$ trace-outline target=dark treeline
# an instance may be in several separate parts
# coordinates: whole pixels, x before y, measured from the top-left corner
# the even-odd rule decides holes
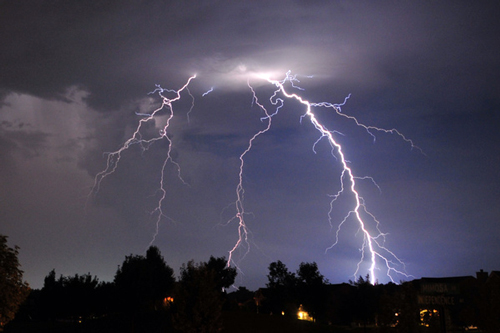
[[[6,331],[61,332],[166,332],[170,331],[187,332],[219,332],[222,328],[222,309],[227,297],[225,290],[233,284],[237,273],[235,268],[228,267],[225,257],[218,258],[212,257],[206,262],[197,263],[191,261],[181,266],[180,277],[176,279],[172,268],[168,266],[157,247],[151,246],[144,255],[128,255],[118,269],[112,282],[100,282],[97,277],[90,274],[57,277],[54,269],[44,278],[44,284],[42,290],[32,290],[13,323],[7,326]],[[22,326],[23,322],[36,323],[37,325]]]
[[[267,288],[260,288],[255,295],[259,313],[276,314],[295,317],[300,310],[307,312],[307,316],[318,323],[341,326],[394,326],[394,317],[396,305],[388,301],[397,286],[391,283],[387,285],[371,284],[367,275],[365,279],[360,276],[357,280],[347,283],[331,285],[319,271],[316,263],[301,263],[296,273],[290,272],[286,266],[280,261],[270,263],[269,270]]]
[[[385,284],[371,283],[369,274],[364,277],[360,276],[355,280],[340,284],[330,284],[319,271],[316,263],[301,263],[298,270],[293,274],[281,261],[270,263],[267,287],[257,290],[255,297],[259,313],[276,314],[295,317],[302,312],[316,322],[327,326],[356,328],[364,332],[461,332],[473,330],[484,332],[500,332],[500,272],[494,271],[489,277],[483,272],[478,272],[478,279],[470,276],[443,278],[423,278],[398,284],[392,283]]]
[[[57,275],[54,269],[44,279],[43,289],[31,291],[12,324],[6,325],[6,332],[224,332],[241,331],[241,325],[246,325],[246,332],[259,331],[342,332],[342,328],[362,332],[449,332],[450,327],[463,329],[474,327],[482,328],[484,332],[498,332],[499,323],[499,281],[488,282],[470,277],[450,278],[454,281],[428,281],[423,279],[397,284],[371,284],[369,275],[341,284],[332,284],[320,273],[316,263],[301,263],[296,271],[292,273],[281,260],[269,264],[266,287],[253,292],[243,287],[230,293],[225,292],[234,284],[237,273],[236,268],[229,267],[225,257],[216,258],[212,256],[205,262],[189,262],[181,266],[179,277],[175,277],[173,269],[168,265],[157,247],[151,246],[144,255],[128,255],[118,268],[112,282],[102,282],[90,274],[67,276]],[[290,328],[285,328],[285,323],[294,323]],[[245,324],[242,318],[250,318]]]

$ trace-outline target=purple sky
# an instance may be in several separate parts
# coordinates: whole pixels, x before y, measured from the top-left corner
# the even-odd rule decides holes
[[[298,76],[303,91],[293,91],[313,102],[340,103],[351,94],[342,112],[356,117],[361,123],[389,129],[396,128],[423,150],[424,155],[394,134],[376,133],[376,141],[361,128],[326,109],[316,109],[317,115],[336,136],[356,176],[373,176],[381,191],[369,181],[357,182],[369,211],[381,222],[380,229],[387,234],[385,245],[406,263],[406,272],[414,277],[472,275],[478,270],[499,270],[500,164],[500,46],[498,42],[500,6],[494,1],[448,1],[432,2],[380,1],[251,1],[239,3],[224,1],[130,1],[82,2],[53,1],[13,2],[0,2],[0,233],[9,236],[9,244],[20,246],[20,260],[30,286],[40,288],[50,269],[65,275],[88,273],[110,281],[127,254],[144,254],[155,233],[155,217],[150,214],[157,204],[160,173],[167,147],[166,141],[158,142],[144,153],[134,146],[124,154],[115,173],[102,181],[100,191],[86,202],[96,174],[105,168],[106,152],[118,150],[134,131],[142,113],[152,112],[161,103],[157,95],[147,95],[157,85],[178,90],[194,72],[198,76],[189,86],[195,105],[187,118],[192,99],[186,93],[174,107],[176,114],[169,129],[173,155],[188,186],[179,181],[171,164],[166,169],[167,196],[162,208],[170,219],[162,219],[154,245],[159,247],[168,264],[178,273],[181,265],[189,260],[206,261],[211,256],[226,256],[238,238],[236,223],[225,224],[234,214],[240,157],[251,137],[265,127],[245,80],[256,72],[270,72],[274,79],[283,79],[288,69]],[[319,134],[308,121],[299,122],[305,109],[296,102],[286,100],[270,131],[259,137],[246,157],[244,175],[246,223],[251,232],[251,249],[246,258],[236,255],[241,270],[236,283],[254,289],[265,285],[268,264],[280,259],[294,272],[301,262],[317,262],[321,273],[333,283],[348,282],[356,270],[362,239],[356,223],[350,219],[341,231],[338,245],[324,253],[335,241],[335,230],[353,203],[347,195],[333,205],[333,229],[328,220],[331,196],[340,189],[340,163],[331,155],[328,143],[324,139],[312,150]],[[273,85],[253,79],[261,101],[273,94]],[[147,133],[156,133],[165,116],[160,116]],[[380,283],[389,281],[382,269],[375,274]],[[361,276],[368,273],[362,264]],[[215,91],[202,97],[213,86]]]

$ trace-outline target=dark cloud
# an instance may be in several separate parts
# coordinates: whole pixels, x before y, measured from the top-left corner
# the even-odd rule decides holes
[[[133,132],[141,116],[135,113],[150,113],[160,105],[159,95],[149,94],[159,83],[163,88],[179,89],[193,73],[197,75],[175,107],[169,134],[173,144],[172,156],[181,167],[182,184],[174,164],[167,164],[164,210],[169,217],[160,221],[156,242],[174,269],[190,259],[205,260],[211,255],[226,255],[235,242],[237,225],[227,222],[233,215],[240,159],[249,139],[266,125],[246,83],[248,79],[267,108],[273,87],[252,75],[261,71],[280,79],[289,69],[300,76],[301,95],[313,101],[339,103],[352,94],[341,112],[358,117],[362,123],[401,131],[421,148],[423,153],[392,133],[374,132],[376,139],[330,109],[316,109],[317,115],[336,135],[358,177],[372,175],[379,187],[366,180],[359,183],[370,211],[381,221],[387,244],[407,262],[409,272],[415,276],[470,275],[476,269],[495,270],[497,243],[491,236],[496,233],[498,184],[500,106],[497,4],[480,2],[377,2],[265,1],[239,2],[117,1],[97,2],[38,1],[2,3],[0,13],[0,38],[4,52],[0,52],[0,147],[2,192],[0,203],[3,232],[21,247],[21,260],[29,282],[37,288],[52,268],[63,274],[90,272],[108,280],[125,255],[144,251],[156,230],[155,205],[159,197],[158,184],[167,142],[158,142],[143,152],[137,145],[124,154],[115,173],[104,180],[97,195],[88,197],[94,176],[106,166],[106,152],[118,150]],[[254,142],[254,149],[246,155],[244,179],[247,222],[252,232],[253,250],[240,264],[245,275],[240,282],[254,288],[264,285],[267,264],[281,258],[293,271],[301,261],[315,261],[332,283],[348,280],[359,257],[360,235],[355,224],[343,229],[341,242],[325,254],[325,249],[334,243],[336,226],[349,208],[343,200],[334,205],[332,226],[328,222],[329,200],[340,188],[339,166],[324,139],[312,149],[319,136],[307,119],[300,121],[305,109],[290,100],[273,120],[273,128]],[[166,120],[166,111],[145,127],[143,135],[156,135]]]

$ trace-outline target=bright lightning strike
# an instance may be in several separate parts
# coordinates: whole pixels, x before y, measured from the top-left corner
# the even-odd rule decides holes
[[[249,82],[248,85],[253,94],[253,102],[261,108],[266,115],[261,119],[266,122],[265,128],[257,132],[250,140],[246,150],[240,156],[239,182],[236,188],[236,195],[237,199],[235,203],[236,215],[229,221],[238,220],[238,233],[239,237],[235,245],[229,252],[228,264],[233,261],[234,252],[242,247],[246,247],[245,256],[250,248],[248,229],[244,219],[245,211],[243,202],[244,192],[242,177],[243,173],[245,156],[252,148],[253,143],[256,138],[271,129],[272,117],[278,113],[284,104],[284,99],[296,100],[303,105],[306,111],[300,119],[307,116],[320,135],[319,139],[312,145],[314,153],[316,144],[326,138],[332,149],[332,155],[338,159],[342,167],[340,178],[340,190],[332,198],[328,215],[330,224],[333,228],[333,223],[331,215],[336,200],[346,192],[350,192],[355,198],[351,209],[339,224],[337,228],[335,241],[326,251],[334,247],[339,242],[339,233],[343,225],[352,217],[356,221],[363,236],[363,243],[360,250],[361,256],[353,275],[357,276],[361,265],[365,260],[365,256],[369,256],[369,274],[372,283],[376,281],[376,274],[377,260],[383,262],[388,277],[394,282],[391,273],[396,273],[408,277],[405,271],[403,261],[384,245],[386,234],[382,233],[379,228],[380,223],[373,214],[368,211],[363,200],[357,189],[356,179],[370,179],[378,189],[378,186],[371,177],[357,177],[349,166],[344,154],[342,147],[334,137],[334,133],[339,133],[328,129],[317,119],[312,108],[332,108],[336,114],[354,121],[356,125],[363,128],[375,139],[374,131],[396,134],[413,147],[421,150],[395,128],[390,130],[362,124],[355,117],[347,115],[341,112],[341,108],[349,97],[341,104],[333,104],[324,102],[318,103],[309,102],[295,93],[289,93],[285,85],[300,91],[304,90],[297,85],[299,81],[296,76],[288,72],[283,80],[279,81],[270,78],[269,74],[257,74],[256,77],[274,85],[276,89],[269,99],[270,103],[276,108],[271,115],[264,106],[259,102],[255,92]],[[370,231],[361,213],[369,216],[371,220],[375,222],[375,233]]]
[[[354,220],[363,236],[363,243],[360,250],[361,254],[354,275],[355,277],[368,256],[369,264],[369,274],[372,283],[376,281],[376,275],[377,263],[382,262],[388,277],[393,281],[391,273],[396,273],[408,277],[405,271],[403,261],[384,245],[386,234],[380,231],[379,227],[380,223],[377,219],[367,208],[364,201],[357,188],[356,180],[369,179],[378,189],[378,186],[372,178],[367,176],[356,176],[345,157],[341,144],[336,140],[334,135],[340,133],[329,129],[319,121],[313,111],[316,108],[331,108],[336,114],[354,122],[358,126],[364,128],[371,137],[376,140],[375,132],[384,132],[398,135],[413,148],[420,149],[409,139],[395,129],[386,129],[373,126],[368,126],[360,122],[354,117],[342,113],[341,107],[345,104],[349,96],[340,104],[335,104],[324,102],[314,103],[304,99],[296,93],[290,93],[289,89],[304,91],[298,85],[299,81],[296,76],[288,72],[283,80],[279,81],[271,78],[271,74],[254,74],[251,78],[265,81],[276,88],[269,98],[273,109],[271,113],[260,101],[248,78],[247,84],[252,94],[252,104],[257,105],[265,115],[261,120],[264,124],[264,128],[255,133],[248,142],[247,147],[239,157],[240,163],[236,189],[235,214],[227,223],[238,222],[238,239],[229,252],[228,265],[236,263],[234,259],[235,251],[244,250],[243,258],[250,251],[249,230],[245,222],[246,211],[244,205],[244,196],[243,177],[245,165],[245,157],[252,149],[255,140],[271,129],[273,117],[283,108],[285,100],[294,100],[303,105],[305,111],[300,118],[301,123],[304,118],[308,118],[319,134],[319,138],[312,144],[312,149],[316,154],[315,147],[322,140],[327,140],[331,148],[331,153],[339,162],[342,168],[340,176],[340,189],[335,195],[331,195],[330,208],[328,215],[328,219],[333,229],[334,223],[332,214],[336,200],[348,192],[353,196],[354,200],[349,211],[337,226],[334,243],[326,251],[338,244],[340,231],[343,225],[349,221]],[[151,244],[154,242],[159,230],[159,224],[162,218],[169,218],[163,210],[163,206],[167,192],[165,180],[165,174],[168,163],[173,164],[177,171],[177,177],[183,184],[188,185],[182,178],[180,165],[171,157],[172,142],[168,135],[170,122],[174,115],[173,103],[181,99],[181,93],[185,91],[192,98],[191,109],[187,112],[188,122],[190,113],[194,106],[194,98],[188,87],[190,83],[197,76],[193,74],[180,89],[176,90],[165,89],[159,86],[150,94],[158,93],[162,101],[161,105],[151,113],[136,113],[141,118],[131,137],[116,151],[106,153],[107,160],[105,169],[96,175],[91,193],[98,194],[103,179],[114,173],[117,168],[124,151],[137,144],[144,151],[157,141],[166,139],[168,146],[161,169],[159,186],[158,190],[160,194],[157,205],[151,214],[156,216],[156,228]],[[149,138],[143,132],[143,126],[154,119],[164,109],[168,116],[166,123],[156,136]],[[214,88],[212,87],[201,96],[203,97],[213,92]],[[369,229],[367,219],[376,226]]]

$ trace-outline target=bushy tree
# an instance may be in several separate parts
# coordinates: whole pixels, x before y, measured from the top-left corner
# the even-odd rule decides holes
[[[151,246],[147,251],[145,257],[140,255],[134,255],[126,256],[125,260],[121,266],[117,270],[114,280],[118,294],[123,310],[130,311],[134,311],[140,309],[157,309],[173,288],[175,281],[174,272],[172,268],[167,265],[159,249],[155,246]]]
[[[295,274],[290,272],[284,263],[279,260],[275,262],[272,262],[269,266],[268,282],[267,285],[269,291],[268,295],[270,304],[271,311],[274,313],[280,313],[284,312],[288,315],[295,315],[298,304],[296,304],[296,288],[297,280]]]
[[[38,302],[39,304],[40,315],[45,319],[54,320],[61,315],[62,309],[64,308],[63,303],[63,296],[64,294],[62,282],[62,276],[57,280],[56,275],[55,268],[49,272],[49,273],[44,279],[44,285],[41,290]]]
[[[67,308],[66,310],[69,315],[75,318],[80,317],[86,318],[95,313],[97,304],[96,293],[98,282],[97,276],[92,277],[89,272],[88,274],[80,275],[76,274],[71,277],[64,278],[63,285],[65,291],[65,295]]]
[[[211,256],[209,260],[206,264],[207,269],[213,271],[215,275],[216,288],[221,291],[230,287],[234,282],[237,273],[236,269],[228,266],[225,258],[223,257],[216,258]]]
[[[19,247],[10,248],[7,244],[7,236],[0,235],[0,328],[14,318],[19,307],[29,294],[29,286],[23,279],[23,272],[20,268],[20,264],[18,260],[18,253]]]
[[[211,257],[209,261],[196,264],[192,260],[187,263],[182,265],[179,283],[175,293],[173,308],[174,313],[173,322],[176,329],[183,332],[218,332],[222,330],[223,325],[221,316],[225,293],[222,290],[233,284],[237,273],[235,268],[228,267],[225,258],[217,258]]]
[[[40,295],[38,300],[40,313],[43,318],[53,320],[57,318],[71,318],[75,320],[82,318],[87,318],[94,314],[97,314],[103,307],[103,299],[100,295],[100,286],[104,285],[99,283],[97,277],[93,276],[89,273],[81,275],[77,274],[66,277],[62,275],[56,279],[56,273],[54,269],[44,278],[44,285],[40,292]]]
[[[294,273],[291,273],[288,269],[285,264],[279,260],[275,262],[272,262],[269,266],[269,273],[267,276],[268,280],[267,287],[270,288],[285,288],[294,287],[296,282],[296,278]]]
[[[316,262],[308,263],[303,262],[299,265],[299,269],[297,271],[297,279],[299,283],[302,283],[308,286],[314,286],[323,285],[329,281],[320,273]]]
[[[299,303],[302,304],[304,309],[314,318],[318,320],[323,320],[326,315],[326,299],[325,284],[329,282],[319,271],[317,264],[315,262],[307,263],[302,262],[297,271],[297,295]]]

